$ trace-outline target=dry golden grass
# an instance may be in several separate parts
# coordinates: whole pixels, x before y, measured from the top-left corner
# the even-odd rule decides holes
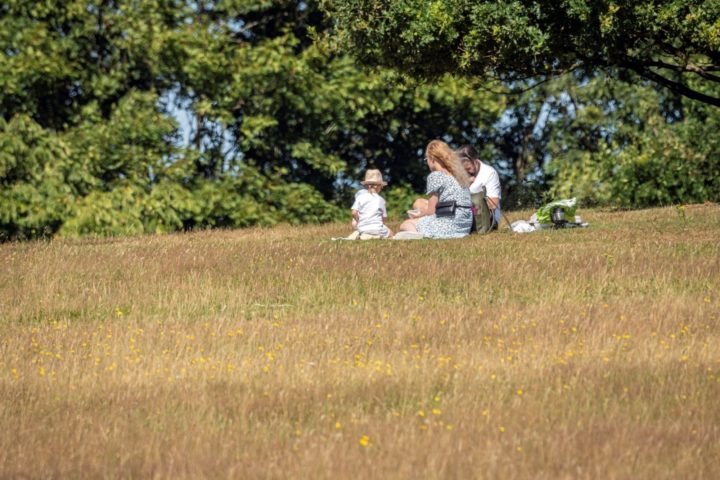
[[[346,225],[215,232],[105,240],[74,240],[0,245],[0,476],[36,478],[100,477],[163,478],[711,478],[720,478],[720,208],[712,205],[680,210],[672,208],[621,213],[583,211],[591,229],[515,235],[507,232],[446,242],[329,242],[328,237],[349,233]]]

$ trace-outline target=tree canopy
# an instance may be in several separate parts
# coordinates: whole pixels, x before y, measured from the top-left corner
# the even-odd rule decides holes
[[[428,140],[444,134],[458,142],[477,142],[482,135],[478,126],[490,127],[502,114],[503,100],[499,95],[477,92],[471,82],[448,77],[432,84],[416,85],[390,70],[358,68],[351,57],[334,53],[322,37],[332,23],[320,12],[318,3],[301,1],[139,2],[133,0],[45,2],[9,0],[0,9],[0,239],[62,234],[118,234],[171,231],[190,228],[229,227],[337,220],[365,167],[380,167],[402,193],[421,188],[425,174],[420,151]],[[178,123],[179,115],[190,118],[183,130]]]
[[[531,79],[539,80],[573,71],[593,72],[598,69],[626,70],[689,98],[720,107],[720,0],[674,0],[663,2],[648,0],[619,1],[615,0],[521,0],[477,1],[449,0],[330,0],[328,4],[348,48],[364,63],[398,68],[414,75],[433,77],[446,72],[483,77],[493,76],[507,82]]]

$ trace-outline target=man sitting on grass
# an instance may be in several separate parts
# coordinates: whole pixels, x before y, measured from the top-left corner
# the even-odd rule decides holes
[[[498,227],[501,217],[500,201],[501,197],[501,188],[498,173],[493,167],[483,162],[479,159],[476,149],[469,145],[463,145],[455,151],[456,154],[462,162],[464,168],[470,177],[472,182],[469,188],[471,194],[479,193],[484,186],[485,190],[488,207],[494,216],[494,230]]]

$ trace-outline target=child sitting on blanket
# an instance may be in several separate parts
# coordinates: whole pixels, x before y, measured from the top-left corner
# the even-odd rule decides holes
[[[385,238],[391,237],[393,233],[385,224],[387,217],[386,205],[385,201],[379,194],[387,184],[383,179],[382,174],[379,170],[373,169],[368,169],[365,174],[365,179],[361,184],[367,188],[361,190],[356,194],[354,203],[351,208],[352,218],[353,216],[352,225],[355,235],[365,234]]]

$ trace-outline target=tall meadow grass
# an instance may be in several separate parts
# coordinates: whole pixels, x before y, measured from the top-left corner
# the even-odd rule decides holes
[[[583,211],[590,228],[517,235],[505,231],[453,241],[397,241],[333,242],[328,238],[349,233],[347,225],[226,231],[111,239],[73,239],[0,245],[0,478],[130,477],[135,478],[719,478],[720,467],[720,207],[709,205],[627,212]]]

